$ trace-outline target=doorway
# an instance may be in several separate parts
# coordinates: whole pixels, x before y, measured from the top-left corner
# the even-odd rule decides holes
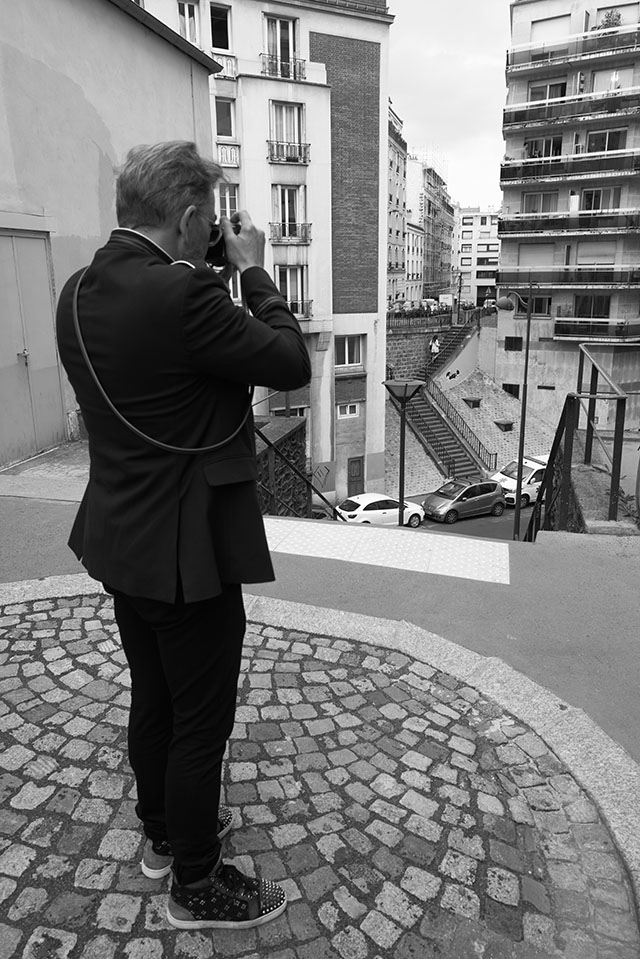
[[[348,478],[348,484],[347,493],[348,497],[359,494],[364,492],[364,456],[349,458],[347,462]]]

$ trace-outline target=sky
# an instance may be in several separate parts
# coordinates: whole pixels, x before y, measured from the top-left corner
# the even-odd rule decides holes
[[[396,17],[390,29],[390,63],[389,94],[395,111],[403,121],[403,134],[410,150],[420,153],[427,149],[444,161],[443,175],[452,199],[464,206],[500,206],[499,169],[504,150],[501,126],[506,94],[505,59],[510,37],[510,0],[387,0],[389,12]]]

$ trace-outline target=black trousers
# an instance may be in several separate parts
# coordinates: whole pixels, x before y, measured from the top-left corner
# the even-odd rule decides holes
[[[192,883],[208,875],[218,859],[217,816],[220,793],[222,759],[234,722],[238,679],[246,621],[240,585],[226,585],[220,595],[202,602],[169,604],[131,596],[109,589],[114,595],[115,615],[131,676],[131,704],[128,732],[129,759],[136,778],[138,800],[136,811],[150,840],[168,839],[172,847],[177,883]]]

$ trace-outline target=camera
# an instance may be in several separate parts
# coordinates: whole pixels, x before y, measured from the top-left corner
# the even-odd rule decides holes
[[[215,238],[209,244],[204,258],[206,263],[213,268],[220,269],[224,268],[227,264],[226,247],[223,232],[219,230]]]

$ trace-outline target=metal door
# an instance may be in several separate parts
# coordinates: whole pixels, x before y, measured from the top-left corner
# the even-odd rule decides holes
[[[348,482],[347,495],[350,497],[364,492],[364,456],[349,458],[347,462]]]
[[[12,233],[0,232],[0,463],[8,463],[25,458],[62,441],[65,435],[61,382],[55,342],[53,296],[46,234]]]

